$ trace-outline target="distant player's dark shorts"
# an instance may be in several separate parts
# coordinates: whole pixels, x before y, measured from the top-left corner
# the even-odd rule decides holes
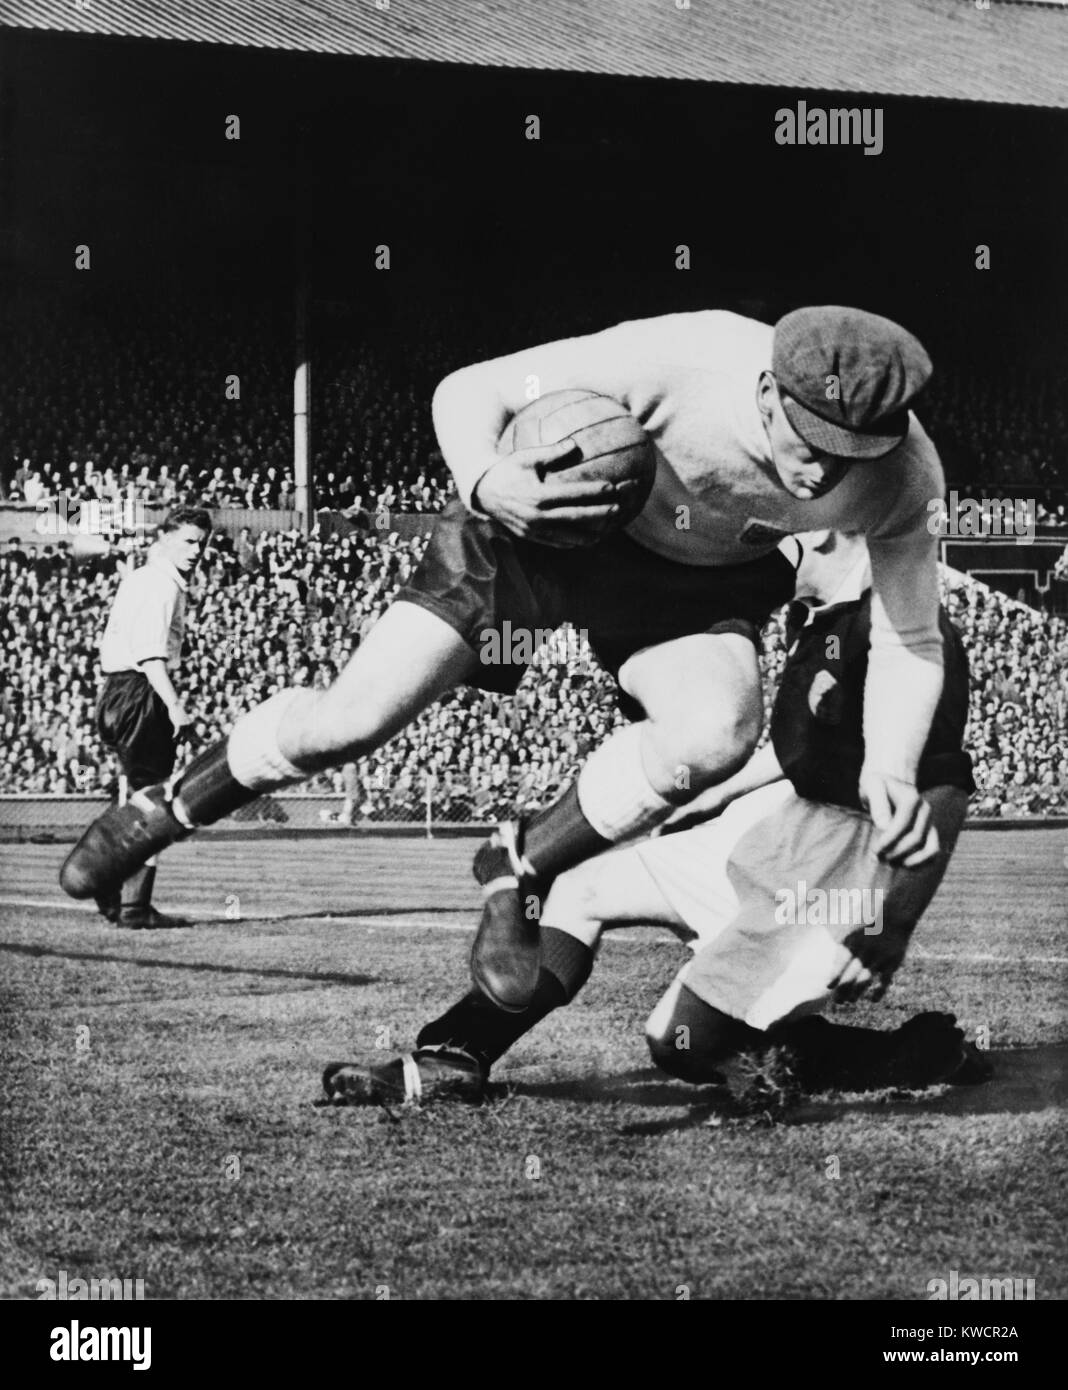
[[[176,759],[174,729],[165,704],[141,671],[129,671],[108,675],[98,701],[96,713],[98,731],[105,746],[117,759],[131,791],[167,780],[173,771]]]
[[[648,646],[699,633],[738,633],[758,644],[760,629],[775,609],[794,597],[795,570],[779,551],[746,563],[720,567],[691,566],[660,557],[618,531],[591,548],[561,550],[522,540],[495,523],[474,516],[457,500],[441,513],[420,567],[395,597],[433,612],[451,626],[481,660],[471,683],[489,691],[512,693],[526,670],[522,662],[483,662],[487,633],[503,632],[506,620],[516,630],[554,629],[566,620],[579,630],[585,629],[596,657],[614,677],[628,657]]]

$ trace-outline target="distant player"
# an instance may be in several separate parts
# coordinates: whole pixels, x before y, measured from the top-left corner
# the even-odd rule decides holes
[[[793,571],[776,547],[789,532],[827,527],[867,533],[873,573],[872,660],[864,713],[868,752],[859,794],[872,813],[879,853],[896,862],[937,852],[937,834],[914,777],[943,681],[934,537],[927,528],[930,502],[944,493],[936,451],[909,408],[932,370],[921,344],[896,323],[859,310],[832,306],[795,310],[773,328],[731,313],[708,311],[635,322],[466,368],[445,379],[433,398],[437,437],[463,498],[442,513],[422,564],[329,690],[288,689],[241,717],[228,737],[197,758],[173,787],[156,786],[94,822],[67,860],[60,881],[74,897],[103,893],[153,852],[263,794],[375,750],[458,682],[512,692],[524,671],[519,664],[489,666],[479,660],[481,636],[510,622],[513,629],[553,628],[566,619],[587,630],[594,653],[616,677],[637,722],[606,740],[555,806],[503,827],[475,860],[487,902],[471,960],[476,984],[501,1007],[525,1008],[538,982],[540,951],[536,905],[557,874],[619,841],[648,832],[699,791],[724,780],[743,764],[759,738],[762,710],[756,642],[761,624],[793,591]],[[615,511],[613,486],[568,479],[569,442],[497,455],[498,436],[531,396],[577,386],[622,401],[654,441],[657,479],[643,512],[622,532],[603,534]]]
[[[501,1011],[474,989],[419,1033],[416,1052],[373,1067],[333,1063],[323,1076],[328,1097],[340,1103],[371,1103],[479,1095],[493,1065],[504,1052],[552,1010],[570,1001],[587,980],[603,930],[626,925],[664,924],[688,941],[694,952],[647,1022],[647,1036],[653,1059],[664,1071],[691,1083],[712,1083],[732,1057],[778,1045],[789,1050],[797,1078],[806,1089],[866,1089],[894,1085],[922,1088],[938,1082],[982,1079],[990,1069],[968,1048],[952,1014],[922,1013],[894,1031],[842,1026],[818,1016],[831,998],[881,997],[903,958],[912,932],[942,880],[973,790],[970,756],[961,748],[968,706],[967,663],[959,637],[942,613],[946,682],[918,767],[918,785],[940,835],[941,852],[911,867],[886,865],[875,854],[876,829],[860,805],[858,783],[864,758],[862,702],[867,668],[872,596],[866,551],[859,537],[805,536],[806,554],[798,574],[798,593],[810,597],[791,608],[790,650],[771,720],[771,740],[736,776],[696,800],[679,818],[680,831],[605,854],[557,878],[542,914],[543,962],[533,1002],[523,1013]]]
[[[204,510],[179,506],[166,517],[142,567],[128,569],[117,590],[101,643],[100,658],[104,681],[97,707],[97,726],[104,745],[118,761],[121,772],[120,804],[130,795],[168,779],[175,768],[177,735],[190,720],[174,683],[181,657],[185,626],[187,578],[198,561],[211,530],[210,514]],[[111,893],[98,895],[98,907],[108,919],[123,927],[147,929],[178,925],[177,921],[158,912],[151,903],[156,869],[154,855],[135,867]]]

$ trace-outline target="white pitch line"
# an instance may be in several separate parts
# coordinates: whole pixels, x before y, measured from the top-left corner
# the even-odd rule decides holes
[[[23,898],[0,895],[0,908],[29,907],[57,911],[66,911],[85,914],[98,915],[98,910],[95,903],[82,901]],[[168,903],[169,910],[181,915],[193,916],[200,922],[232,920],[216,909],[205,911],[203,907],[190,904],[174,904]],[[257,920],[273,920],[268,916],[257,916]]]
[[[434,920],[425,916],[405,916],[384,914],[371,916],[338,912],[306,919],[369,928],[405,928],[473,932],[476,926],[472,920]],[[942,963],[993,964],[1015,964],[1068,966],[1068,957],[1027,955],[1001,956],[988,953],[931,952],[923,948],[913,948],[906,958]],[[191,904],[170,905],[172,911],[195,918],[193,925],[224,924],[246,921],[270,922],[301,919],[297,913],[245,913],[239,918],[228,917],[215,909],[205,912],[202,907]],[[0,895],[0,907],[28,907],[96,914],[95,905],[69,900],[48,900]],[[624,929],[605,932],[605,941],[614,944],[635,944]],[[646,945],[682,945],[678,938],[669,933],[639,943]]]
[[[918,948],[909,952],[905,959],[919,959],[943,963],[963,962],[972,963],[992,963],[996,964],[1019,963],[1068,966],[1068,957],[1026,955],[1022,956],[999,956],[987,953],[937,953]]]
[[[0,907],[30,907],[66,910],[81,912],[97,911],[95,905],[79,902],[23,898],[0,895]]]
[[[434,921],[425,916],[396,916],[386,913],[370,916],[338,912],[332,912],[324,915],[312,915],[309,920],[336,922],[368,927],[384,926],[395,927],[433,927],[441,929],[474,932],[475,921]],[[301,920],[299,912],[269,912],[247,911],[235,918],[214,907],[206,909],[203,904],[177,903],[168,900],[166,910],[194,918],[198,925],[212,922],[271,921]],[[98,910],[94,903],[67,899],[61,900],[0,895],[0,908],[33,908],[96,915]]]
[[[466,921],[433,921],[424,916],[401,917],[385,913],[374,916],[364,916],[342,912],[331,912],[323,915],[312,915],[309,920],[340,922],[361,926],[435,927],[450,930],[474,931],[475,923]],[[300,920],[300,912],[268,912],[248,911],[235,918],[215,907],[205,908],[203,904],[177,903],[168,900],[166,910],[194,918],[197,924],[249,921],[275,921]],[[98,910],[95,903],[66,899],[60,900],[0,895],[0,909],[24,907],[97,915]]]

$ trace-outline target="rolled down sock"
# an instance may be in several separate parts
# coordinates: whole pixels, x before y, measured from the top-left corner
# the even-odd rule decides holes
[[[260,792],[273,790],[305,780],[310,774],[300,769],[282,754],[279,744],[279,729],[293,703],[302,693],[299,689],[291,688],[277,693],[239,719],[230,733],[227,746],[227,759],[234,778],[245,787]]]
[[[598,748],[586,762],[578,777],[578,798],[585,817],[594,830],[606,840],[613,843],[648,832],[670,815],[673,808],[670,802],[654,789],[645,770],[642,748],[644,726],[636,723],[619,731]]]
[[[554,805],[533,815],[524,827],[522,854],[534,876],[553,877],[622,840],[648,832],[666,818],[674,808],[653,787],[645,770],[642,752],[642,725],[633,725],[616,733],[594,752],[583,767],[576,782]]]
[[[217,743],[194,758],[175,783],[172,809],[177,820],[188,829],[211,824],[249,803],[265,792],[305,780],[308,775],[283,756],[278,745],[278,731],[282,720],[299,691],[291,689],[276,694],[238,720],[227,740]]]

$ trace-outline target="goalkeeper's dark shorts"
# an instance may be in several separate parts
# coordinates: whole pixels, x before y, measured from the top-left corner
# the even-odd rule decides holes
[[[519,636],[553,631],[566,621],[585,635],[600,664],[616,677],[622,664],[639,650],[686,636],[705,633],[737,633],[759,645],[759,632],[772,612],[794,596],[795,567],[777,550],[747,563],[714,567],[686,565],[655,554],[619,531],[588,548],[558,549],[517,538],[497,523],[474,516],[456,499],[440,515],[419,568],[395,597],[433,612],[455,630],[478,658],[478,671],[470,682],[483,690],[514,693],[530,660]]]

